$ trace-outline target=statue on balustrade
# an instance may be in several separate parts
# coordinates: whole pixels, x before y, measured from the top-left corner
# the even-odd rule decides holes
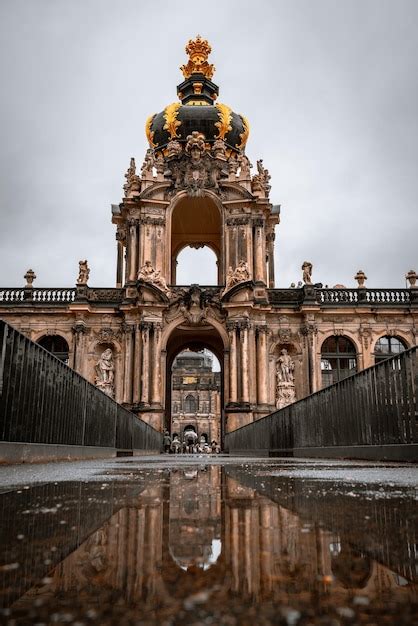
[[[281,351],[280,357],[277,359],[276,374],[276,407],[280,409],[296,400],[295,392],[294,371],[296,365],[284,347]]]
[[[239,264],[235,270],[232,270],[232,267],[229,267],[226,278],[226,282],[225,293],[230,289],[237,284],[250,280],[250,274],[248,264],[242,259]]]
[[[96,365],[96,378],[95,385],[110,397],[114,397],[114,367],[113,354],[111,349],[107,348],[101,355]]]
[[[305,261],[302,266],[301,268],[303,272],[303,283],[309,285],[313,284],[312,283],[312,271],[313,267],[311,263],[306,261]]]
[[[152,265],[148,259],[139,271],[137,280],[150,283],[158,288],[163,292],[168,293],[169,291],[168,287],[164,278],[159,270],[155,270]]]
[[[77,284],[80,285],[87,285],[90,272],[90,269],[89,269],[87,260],[80,260],[79,263],[79,275],[77,280]]]

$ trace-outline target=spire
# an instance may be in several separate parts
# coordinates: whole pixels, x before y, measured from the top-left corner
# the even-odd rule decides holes
[[[212,79],[215,69],[214,65],[208,63],[207,61],[208,57],[212,50],[211,46],[207,40],[203,39],[198,34],[194,40],[190,39],[185,48],[185,50],[189,57],[188,63],[180,68],[183,73],[185,79],[190,78],[192,74],[203,74],[208,80]]]

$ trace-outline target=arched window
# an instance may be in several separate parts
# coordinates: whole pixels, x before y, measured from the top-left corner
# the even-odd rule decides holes
[[[374,352],[375,364],[376,364],[386,359],[397,355],[407,349],[407,347],[402,340],[396,337],[387,336],[383,336],[377,341],[375,345]]]
[[[185,413],[196,413],[197,409],[197,405],[196,398],[192,395],[187,395],[185,399],[185,404],[184,402],[185,408]]]
[[[357,371],[357,365],[356,350],[354,345],[347,337],[341,336],[331,336],[324,341],[321,350],[321,359],[322,387],[326,387],[343,379]]]
[[[63,337],[56,335],[45,335],[39,339],[37,343],[50,352],[56,357],[68,365],[69,355],[69,347],[67,341]]]
[[[217,259],[216,255],[209,246],[196,246],[190,245],[181,250],[176,260],[177,264],[176,269],[176,284],[181,285],[199,284],[202,285],[218,285],[218,274]]]

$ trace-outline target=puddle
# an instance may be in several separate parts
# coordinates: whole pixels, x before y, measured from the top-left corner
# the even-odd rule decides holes
[[[106,466],[103,477],[31,485],[0,494],[0,622],[12,626],[34,624],[113,625],[248,624],[278,625],[417,624],[417,507],[408,485],[395,482],[382,490],[386,497],[377,499],[369,484],[354,485],[326,477],[293,476],[279,471],[280,463],[207,464],[203,461],[144,463],[120,460]]]

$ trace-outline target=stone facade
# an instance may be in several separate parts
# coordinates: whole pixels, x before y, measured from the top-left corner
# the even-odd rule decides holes
[[[221,434],[220,430],[221,404],[221,373],[212,371],[213,361],[211,354],[197,353],[190,351],[184,351],[177,356],[173,364],[172,373],[172,383],[171,400],[172,434],[177,433],[183,441],[184,430],[192,426],[199,438],[204,437],[208,443],[214,441],[219,442]]]
[[[253,174],[244,148],[248,137],[248,122],[221,103],[214,104],[218,91],[209,78],[192,71],[178,89],[182,103],[170,105],[147,121],[146,132],[150,146],[138,174],[134,158],[130,160],[122,202],[112,206],[112,220],[116,229],[116,287],[95,289],[88,285],[88,260],[80,261],[77,283],[74,288],[40,289],[35,286],[33,269],[26,274],[26,287],[0,290],[0,316],[35,341],[58,335],[68,343],[68,363],[89,380],[104,383],[109,394],[157,428],[170,427],[170,371],[175,358],[183,349],[210,349],[221,363],[221,434],[263,417],[288,401],[300,399],[342,376],[373,365],[382,337],[396,339],[404,349],[416,345],[418,313],[418,294],[415,271],[408,271],[409,289],[373,289],[366,287],[364,271],[357,272],[358,288],[323,288],[311,278],[315,271],[310,261],[303,262],[300,285],[286,289],[275,289],[274,262],[275,228],[280,222],[280,207],[270,202],[270,175],[260,159]],[[217,256],[218,284],[210,287],[176,285],[177,255],[188,246],[209,246]],[[292,381],[278,382],[277,368],[284,349],[292,362]],[[98,375],[98,364],[104,352],[112,366],[111,383]]]

